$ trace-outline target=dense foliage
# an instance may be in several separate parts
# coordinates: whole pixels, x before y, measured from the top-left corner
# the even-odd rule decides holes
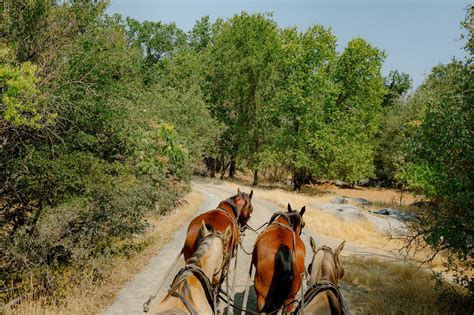
[[[470,287],[470,291],[474,293],[474,282],[472,276],[464,271],[474,267],[474,171],[473,167],[474,155],[474,66],[474,9],[471,5],[466,11],[466,19],[463,23],[465,31],[467,57],[463,60],[454,60],[448,64],[435,66],[424,82],[408,99],[400,100],[389,106],[386,115],[387,130],[381,132],[381,147],[388,150],[380,155],[385,166],[390,170],[389,176],[411,191],[424,195],[429,202],[430,208],[425,211],[422,222],[417,226],[411,241],[422,240],[433,247],[437,251],[447,251],[449,258],[446,267],[455,271],[455,278],[462,284]],[[392,154],[392,158],[387,158],[386,152]]]
[[[54,275],[64,268],[80,269],[95,257],[124,253],[131,247],[126,241],[122,249],[116,246],[117,241],[128,239],[145,228],[144,216],[152,211],[166,212],[187,189],[186,185],[196,164],[222,131],[219,125],[211,116],[199,87],[171,86],[160,71],[153,71],[153,66],[170,58],[171,52],[158,56],[156,47],[162,45],[167,49],[176,42],[157,41],[154,34],[173,32],[173,27],[144,24],[138,27],[149,35],[137,36],[132,21],[128,24],[119,17],[110,17],[104,14],[105,5],[99,2],[37,1],[5,1],[1,7],[0,72],[0,210],[0,284],[6,297],[22,294],[22,279],[32,279],[37,290],[51,296],[57,287]],[[151,46],[143,52],[141,42]]]

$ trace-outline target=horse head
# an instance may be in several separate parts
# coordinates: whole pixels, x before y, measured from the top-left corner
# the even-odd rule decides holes
[[[305,206],[303,206],[299,212],[295,210],[294,211],[289,203],[288,204],[288,208],[287,206],[288,212],[287,211],[286,214],[292,226],[294,231],[297,235],[301,235],[302,229],[304,228],[305,224],[304,220],[303,219],[303,215],[305,212]]]
[[[238,187],[237,191],[237,195],[229,198],[229,199],[236,208],[238,218],[238,222],[241,227],[246,225],[251,216],[253,210],[253,206],[251,200],[253,196],[253,190],[249,193],[242,192]]]
[[[330,247],[324,245],[316,250],[316,245],[314,240],[311,236],[310,241],[311,248],[313,252],[313,258],[308,268],[308,272],[310,276],[308,283],[310,286],[322,280],[326,280],[332,283],[337,286],[339,280],[343,278],[344,274],[344,269],[341,264],[339,259],[339,255],[344,247],[346,241],[342,241],[334,252]]]

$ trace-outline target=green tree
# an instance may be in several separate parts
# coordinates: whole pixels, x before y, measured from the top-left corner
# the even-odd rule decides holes
[[[384,93],[384,86],[381,74],[381,68],[384,57],[384,53],[368,44],[365,40],[358,38],[349,42],[343,53],[338,57],[334,78],[337,88],[334,102],[328,102],[323,110],[324,123],[314,140],[313,144],[318,156],[316,175],[320,177],[338,178],[352,183],[366,180],[374,175],[374,166],[375,136],[378,126],[382,100]]]
[[[317,162],[317,153],[314,149],[313,143],[323,122],[322,117],[323,108],[334,99],[335,85],[333,78],[337,58],[336,47],[336,39],[329,29],[319,26],[313,26],[303,33],[298,33],[295,28],[283,30],[281,34],[282,56],[279,63],[280,79],[275,104],[268,112],[267,117],[274,125],[272,143],[269,147],[271,153],[263,151],[264,156],[269,160],[264,162],[270,163],[278,162],[277,166],[286,168],[292,175],[293,189],[299,189],[313,175]]]
[[[259,159],[259,153],[266,140],[265,120],[262,116],[262,111],[271,104],[277,80],[276,62],[279,48],[278,35],[278,29],[276,23],[266,15],[242,13],[233,17],[224,23],[217,23],[215,36],[210,47],[211,66],[210,79],[210,95],[211,109],[215,117],[228,126],[221,139],[223,151],[231,159],[235,159],[237,154],[245,160],[254,173],[254,185],[258,183]]]
[[[390,72],[388,76],[384,78],[385,85],[386,89],[386,93],[383,101],[382,106],[385,107],[393,105],[400,97],[405,96],[412,86],[412,81],[410,77],[407,73],[400,73],[396,70]]]
[[[414,106],[416,102],[407,103],[406,98],[408,92],[411,87],[411,79],[408,74],[395,71],[391,71],[388,76],[384,78],[385,84],[385,95],[382,104],[382,111],[379,129],[376,138],[376,153],[374,162],[376,171],[376,179],[379,184],[386,185],[396,185],[394,177],[403,163],[405,154],[402,149],[404,143],[409,136],[408,133],[412,130],[408,126],[409,122],[415,119],[418,107]]]
[[[455,60],[448,64],[436,66],[415,95],[424,106],[420,119],[412,125],[414,132],[406,146],[407,154],[406,162],[397,177],[409,188],[426,196],[433,203],[433,207],[428,210],[417,230],[416,237],[421,237],[437,251],[446,250],[460,261],[463,268],[472,269],[474,265],[474,171],[473,167],[474,157],[474,113],[472,104],[474,104],[474,75],[472,42],[474,26],[474,9],[471,5],[467,10],[466,19],[463,24],[468,33],[466,48],[469,57],[462,61]],[[470,287],[471,293],[474,292],[474,281],[470,276],[462,273],[456,273],[458,281]],[[447,267],[454,270],[458,267],[454,260],[448,259]]]

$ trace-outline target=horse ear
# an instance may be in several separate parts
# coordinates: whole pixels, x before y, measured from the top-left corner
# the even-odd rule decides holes
[[[241,193],[239,186],[237,189],[237,194],[240,195]]]
[[[293,211],[289,202],[287,207],[288,211],[288,212],[292,212]]]
[[[224,233],[223,240],[224,238],[224,243],[227,243],[227,241],[231,236],[232,230],[231,232],[231,228],[232,227],[228,226],[225,231]]]
[[[202,237],[205,237],[209,235],[210,233],[206,226],[206,225],[204,221],[204,220],[201,221],[201,225],[200,232]]]
[[[311,236],[310,238],[310,245],[312,250],[315,255],[316,252],[316,245],[314,240]]]
[[[305,210],[305,206],[303,206],[300,211],[300,215],[303,216],[303,213],[304,215],[306,208]]]
[[[340,245],[338,247],[335,252],[335,256],[339,256],[340,253],[344,247],[345,243],[345,241],[342,241]]]
[[[252,189],[249,195],[249,199],[252,199],[253,194],[253,190]]]

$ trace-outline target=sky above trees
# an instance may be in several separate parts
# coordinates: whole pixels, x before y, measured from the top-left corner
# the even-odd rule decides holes
[[[387,75],[392,69],[409,73],[413,80],[413,86],[417,87],[436,64],[449,62],[453,57],[463,58],[463,43],[459,40],[461,29],[459,22],[463,20],[468,0],[453,0],[411,1],[407,0],[395,1],[388,0],[378,1],[369,0],[359,1],[354,0],[316,1],[295,0],[291,1],[208,0],[202,1],[180,0],[112,0],[108,10],[109,14],[118,13],[141,21],[148,20],[152,21],[175,22],[177,26],[185,30],[190,30],[197,19],[208,14],[213,22],[217,17],[228,18],[244,10],[250,13],[263,12],[272,12],[275,20],[281,27],[296,26],[303,31],[315,23],[331,27],[338,38],[340,52],[352,38],[360,36],[388,54],[383,66],[383,74]]]

